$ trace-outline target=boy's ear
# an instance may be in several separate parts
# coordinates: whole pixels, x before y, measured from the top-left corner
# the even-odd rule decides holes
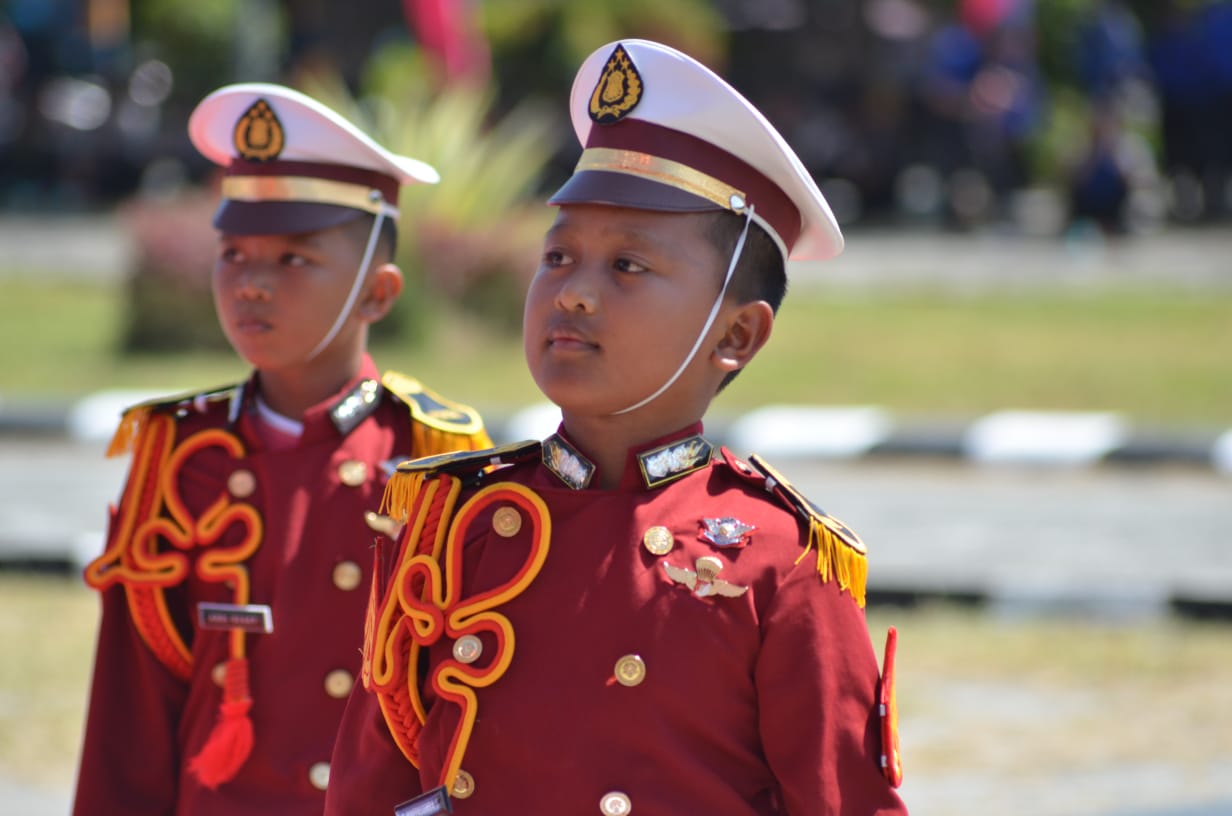
[[[758,300],[739,304],[729,320],[727,330],[721,337],[710,358],[717,368],[725,372],[737,371],[747,365],[766,343],[770,337],[774,320],[774,311],[766,301]]]
[[[393,263],[385,263],[373,270],[365,294],[357,305],[357,315],[367,323],[374,323],[385,317],[392,308],[403,288],[403,276],[399,267]]]

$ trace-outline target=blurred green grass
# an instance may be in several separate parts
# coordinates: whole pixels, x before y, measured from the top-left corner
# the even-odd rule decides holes
[[[866,297],[803,288],[786,299],[769,346],[716,403],[715,410],[732,412],[771,402],[818,404],[878,404],[904,415],[964,417],[1002,407],[1053,410],[1116,410],[1143,424],[1223,424],[1232,401],[1232,294],[1157,291],[964,297],[919,293]],[[123,291],[118,287],[78,281],[39,281],[19,276],[2,276],[0,286],[0,394],[67,398],[104,388],[185,389],[219,384],[245,376],[244,366],[229,353],[118,356],[115,352],[123,318]],[[443,304],[432,304],[427,339],[415,347],[389,341],[375,342],[372,350],[380,366],[409,372],[443,393],[489,410],[516,408],[542,399],[525,371],[519,338],[498,332]]]

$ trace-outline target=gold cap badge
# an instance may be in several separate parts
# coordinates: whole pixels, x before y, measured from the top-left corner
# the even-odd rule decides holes
[[[611,124],[621,119],[637,105],[641,98],[643,87],[641,76],[623,46],[617,45],[608,60],[598,80],[590,98],[589,113],[591,120],[601,124]]]
[[[234,144],[238,153],[242,158],[253,161],[267,161],[277,157],[281,152],[285,143],[285,135],[282,125],[266,100],[258,99],[245,112],[237,122],[234,131]]]

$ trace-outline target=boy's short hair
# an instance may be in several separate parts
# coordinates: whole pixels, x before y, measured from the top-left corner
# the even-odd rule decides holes
[[[396,256],[398,237],[397,223],[392,219],[386,218],[382,221],[374,258],[384,262],[393,262]],[[349,233],[361,252],[365,249],[375,216],[368,215],[359,217],[348,223]]]
[[[728,287],[728,295],[738,303],[744,303],[761,300],[767,302],[776,314],[785,295],[787,287],[786,269],[781,253],[771,237],[757,223],[749,225],[748,234]],[[717,212],[708,216],[704,229],[706,236],[725,261],[731,258],[744,225],[744,218],[731,212]]]
[[[754,222],[749,225],[748,233],[728,286],[727,296],[740,304],[756,301],[766,301],[776,315],[787,290],[786,266],[779,248],[767,232]],[[717,212],[708,216],[703,228],[705,236],[717,250],[724,263],[731,258],[744,226],[744,218],[734,213]],[[726,373],[719,386],[720,393],[737,377],[743,368]],[[718,269],[720,276],[724,270]]]

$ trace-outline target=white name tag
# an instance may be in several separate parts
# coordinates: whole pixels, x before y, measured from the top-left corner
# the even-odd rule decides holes
[[[267,605],[261,604],[240,605],[222,603],[202,602],[197,605],[199,628],[209,630],[225,630],[240,629],[252,633],[273,633],[272,609]]]

